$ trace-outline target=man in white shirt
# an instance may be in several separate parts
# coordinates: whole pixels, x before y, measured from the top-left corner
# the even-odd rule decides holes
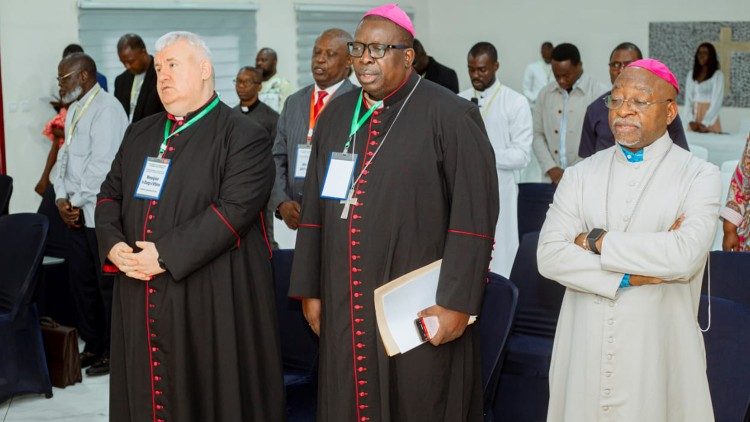
[[[261,49],[256,56],[256,67],[261,69],[263,73],[263,81],[259,95],[260,101],[266,104],[275,111],[280,113],[288,96],[294,92],[294,85],[286,79],[277,74],[277,54],[273,49],[265,47]]]
[[[490,271],[508,278],[518,248],[517,205],[518,189],[514,173],[524,168],[530,161],[532,137],[532,120],[531,113],[524,96],[499,82],[496,77],[499,66],[496,48],[488,42],[481,42],[474,45],[469,52],[467,57],[469,74],[473,87],[460,93],[461,97],[470,100],[478,105],[495,154],[500,201],[500,212],[495,231],[495,243]]]
[[[55,192],[57,206],[63,221],[68,228],[68,267],[72,293],[79,314],[78,329],[86,344],[81,357],[82,367],[92,365],[86,372],[90,375],[101,375],[109,372],[110,317],[112,302],[112,280],[103,280],[99,263],[98,246],[94,226],[94,212],[100,187],[106,176],[124,135],[129,119],[116,97],[102,90],[96,79],[96,66],[93,60],[83,53],[75,53],[63,58],[58,67],[58,83],[63,103],[70,103],[65,123],[65,143],[59,151],[51,179]]]
[[[565,171],[541,231],[537,256],[540,274],[567,287],[556,332],[550,374],[550,397],[547,422],[637,421],[642,422],[711,422],[714,418],[706,372],[705,350],[697,319],[703,272],[718,220],[721,189],[719,169],[673,144],[666,127],[678,116],[675,99],[680,85],[666,66],[652,58],[632,62],[616,80],[608,100],[609,122],[617,144],[597,153]]]
[[[529,103],[533,105],[541,89],[553,80],[553,76],[551,68],[551,64],[552,51],[554,47],[551,42],[547,41],[541,45],[541,55],[542,59],[529,64],[525,69],[522,86],[524,96],[528,99]]]
[[[312,134],[319,115],[330,101],[354,88],[348,78],[351,61],[348,51],[347,43],[353,40],[350,34],[343,30],[334,28],[326,30],[316,39],[311,58],[311,70],[315,83],[301,89],[287,99],[277,125],[277,132],[273,148],[273,154],[276,167],[276,177],[268,208],[276,211],[277,217],[283,220],[290,229],[297,230],[300,215],[305,173],[312,140]]]
[[[595,81],[584,73],[579,50],[573,44],[563,43],[554,48],[552,54],[552,68],[555,79],[541,90],[533,111],[534,131],[533,150],[541,168],[543,181],[557,185],[562,177],[564,169],[580,161],[578,153],[584,117],[589,104],[608,90],[608,86]]]

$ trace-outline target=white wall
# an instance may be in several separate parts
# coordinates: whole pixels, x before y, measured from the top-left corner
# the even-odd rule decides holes
[[[617,3],[598,0],[578,0],[565,3],[555,0],[500,1],[494,0],[407,0],[398,3],[414,12],[417,34],[430,54],[457,71],[462,89],[469,87],[465,59],[466,53],[473,43],[484,40],[494,43],[499,50],[501,63],[500,80],[514,89],[520,89],[523,70],[527,63],[537,59],[540,42],[548,39],[556,43],[567,41],[574,43],[580,48],[586,72],[603,81],[608,81],[607,62],[612,47],[622,41],[633,41],[647,53],[649,21],[750,21],[750,9],[746,0],[720,0],[707,6],[704,0],[635,0]],[[40,198],[32,190],[40,176],[50,143],[41,134],[42,126],[54,113],[47,103],[56,89],[54,77],[61,52],[65,45],[78,40],[77,5],[76,0],[1,0],[0,5],[0,58],[2,62],[3,100],[8,171],[15,180],[11,212],[35,211]],[[271,46],[279,53],[279,73],[294,81],[297,67],[296,35],[294,0],[257,0],[258,47]],[[749,109],[723,109],[721,126],[730,131],[736,130],[741,116],[750,116]],[[387,0],[306,0],[304,4],[333,5],[375,5]],[[198,3],[212,3],[212,0],[160,0],[159,4],[172,4],[176,7]],[[130,0],[128,4],[154,4],[146,0]],[[245,0],[222,0],[221,3],[249,3]]]
[[[648,27],[650,22],[675,21],[750,21],[750,3],[746,0],[724,0],[707,3],[703,0],[642,0],[620,1],[585,0],[566,1],[546,0],[474,0],[457,2],[453,0],[429,0],[428,27],[424,42],[426,50],[439,61],[458,71],[461,89],[469,88],[470,84],[466,69],[466,53],[476,41],[489,41],[497,47],[500,58],[499,80],[519,92],[525,66],[530,62],[539,59],[539,47],[546,39],[555,43],[570,42],[576,45],[581,52],[584,70],[600,81],[609,83],[607,64],[612,48],[623,41],[635,42],[648,56]],[[732,132],[738,130],[740,117],[750,117],[750,109],[724,108],[721,115],[722,129]],[[686,75],[677,75],[681,80]]]

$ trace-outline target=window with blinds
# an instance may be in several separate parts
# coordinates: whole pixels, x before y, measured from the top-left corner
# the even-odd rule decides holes
[[[295,6],[297,25],[297,86],[301,88],[313,83],[311,71],[311,58],[315,40],[324,30],[332,28],[339,28],[348,32],[353,36],[357,25],[365,12],[372,6],[343,6],[305,5],[299,4]],[[414,13],[406,8],[406,12],[413,21]]]
[[[121,36],[127,33],[136,33],[143,38],[149,54],[153,55],[155,41],[167,32],[178,30],[194,32],[204,39],[212,53],[217,92],[225,103],[233,105],[238,103],[233,81],[239,68],[246,65],[254,65],[256,49],[256,6],[249,4],[222,5],[208,4],[203,8],[186,8],[182,6],[170,9],[168,5],[159,6],[154,4],[130,6],[126,4],[120,6],[102,5],[81,2],[79,13],[79,36],[82,47],[95,60],[99,72],[107,77],[111,93],[114,89],[114,78],[125,70],[117,55],[117,42]]]

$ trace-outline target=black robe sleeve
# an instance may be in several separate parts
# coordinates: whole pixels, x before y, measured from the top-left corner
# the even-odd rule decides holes
[[[437,293],[437,304],[446,308],[474,315],[479,314],[494,237],[494,233],[499,211],[499,196],[494,154],[477,107],[473,106],[462,115],[449,119],[450,123],[445,125],[442,142],[443,154],[443,165],[446,187],[450,200],[450,210],[449,229],[446,238]]]
[[[178,282],[231,248],[238,247],[251,226],[258,218],[268,199],[273,182],[274,171],[267,135],[263,129],[258,126],[239,120],[227,121],[228,131],[225,141],[224,162],[222,166],[219,193],[215,201],[191,219],[175,227],[155,242],[157,251],[174,279]]]
[[[317,134],[324,132],[319,130],[315,132],[311,154],[305,179],[302,209],[295,245],[295,254],[292,268],[289,293],[289,297],[302,298],[320,298],[322,233],[322,205],[319,197],[320,181],[319,173],[326,170],[326,163],[317,157],[323,158],[319,152],[321,140]]]
[[[122,181],[122,166],[124,150],[133,126],[129,125],[126,131],[119,149],[112,163],[111,168],[100,189],[95,210],[95,227],[100,260],[103,267],[109,262],[107,256],[114,245],[120,242],[127,242],[122,225],[122,200],[123,196]]]

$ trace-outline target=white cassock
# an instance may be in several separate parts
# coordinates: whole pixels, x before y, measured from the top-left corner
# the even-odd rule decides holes
[[[515,173],[526,167],[530,162],[533,133],[532,116],[525,97],[496,80],[494,84],[484,91],[480,92],[470,89],[462,92],[458,95],[467,99],[476,98],[495,154],[500,201],[500,213],[496,225],[494,250],[490,266],[490,271],[508,278],[519,245],[518,232],[517,204],[518,190]]]
[[[550,371],[550,397],[547,421],[702,422],[714,420],[706,372],[705,349],[697,318],[703,272],[718,220],[721,190],[719,168],[674,145],[666,134],[645,149],[643,163],[629,163],[618,145],[602,151],[566,170],[541,231],[537,255],[540,274],[567,286],[557,327]],[[585,250],[573,243],[576,236],[594,228],[607,228],[600,256]],[[662,284],[619,288],[623,274],[647,275],[667,280]],[[680,228],[674,231],[667,230],[682,213],[686,216]],[[656,175],[647,182],[657,166]]]

